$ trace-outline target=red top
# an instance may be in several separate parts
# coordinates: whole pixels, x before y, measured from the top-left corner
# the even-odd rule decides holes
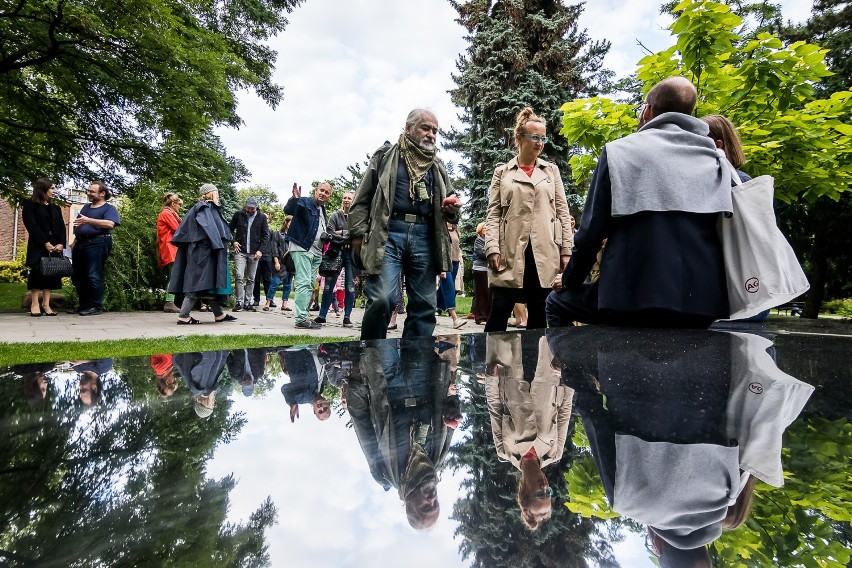
[[[170,208],[163,208],[157,219],[157,235],[159,254],[158,262],[160,267],[163,267],[174,262],[177,250],[177,247],[170,242],[180,223],[180,217]]]
[[[168,372],[173,367],[173,357],[169,354],[163,354],[159,355],[151,355],[151,360],[150,364],[157,376],[161,376]]]
[[[521,169],[529,176],[527,177],[531,177],[535,167],[535,165],[524,166],[519,164],[520,169]]]

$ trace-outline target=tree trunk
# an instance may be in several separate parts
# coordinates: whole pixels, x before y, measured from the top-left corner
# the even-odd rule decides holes
[[[810,256],[811,273],[810,276],[810,290],[806,297],[802,317],[806,318],[817,319],[824,298],[828,272],[828,260],[827,249],[825,239],[822,235],[816,234]]]

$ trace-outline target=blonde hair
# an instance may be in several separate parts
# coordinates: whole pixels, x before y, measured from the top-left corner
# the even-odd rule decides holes
[[[733,530],[744,524],[750,514],[755,486],[757,479],[752,475],[750,475],[740,492],[734,505],[729,506],[725,517],[722,522],[722,528],[726,530]]]
[[[715,141],[721,141],[723,145],[723,149],[727,158],[735,168],[740,168],[745,162],[745,158],[740,138],[736,128],[730,120],[723,116],[718,114],[701,117],[701,120],[707,123],[710,129],[709,136]]]
[[[516,119],[514,133],[514,143],[517,148],[518,144],[518,141],[521,136],[526,133],[525,127],[527,123],[532,122],[540,123],[546,126],[546,121],[537,115],[535,113],[531,107],[525,107],[517,114]]]
[[[170,192],[164,195],[162,202],[163,207],[168,207],[172,205],[176,201],[180,200],[176,193]]]
[[[521,473],[518,482],[516,497],[516,501],[519,507],[520,512],[520,516],[522,523],[528,530],[533,532],[539,529],[543,523],[550,520],[552,516],[552,509],[548,511],[544,514],[538,515],[532,512],[528,506],[533,503],[530,499],[526,498],[523,492],[523,473]]]

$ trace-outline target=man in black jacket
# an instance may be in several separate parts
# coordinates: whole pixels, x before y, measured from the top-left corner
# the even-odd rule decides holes
[[[236,303],[233,310],[256,311],[253,305],[253,295],[255,275],[259,261],[262,255],[262,249],[267,245],[270,235],[267,218],[265,214],[259,211],[256,199],[250,196],[246,201],[244,209],[235,213],[230,222],[229,227],[233,234],[233,244],[235,252],[236,282]]]

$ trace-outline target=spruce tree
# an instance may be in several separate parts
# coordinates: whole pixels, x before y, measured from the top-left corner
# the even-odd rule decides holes
[[[500,163],[508,161],[515,153],[512,140],[515,116],[524,106],[531,106],[548,124],[549,140],[541,157],[557,164],[567,188],[571,187],[567,162],[570,150],[564,138],[559,135],[561,114],[559,108],[565,100],[595,94],[613,75],[602,69],[602,61],[609,48],[609,41],[591,41],[584,30],[579,30],[576,24],[584,5],[567,5],[559,0],[449,1],[459,14],[457,21],[467,30],[469,47],[457,62],[458,74],[453,76],[457,87],[451,91],[452,101],[462,109],[460,117],[467,127],[461,131],[453,129],[447,133],[447,147],[457,151],[467,158],[469,164],[461,166],[465,179],[461,185],[469,200],[467,210],[475,212],[469,222],[473,226],[484,217],[493,170]]]

